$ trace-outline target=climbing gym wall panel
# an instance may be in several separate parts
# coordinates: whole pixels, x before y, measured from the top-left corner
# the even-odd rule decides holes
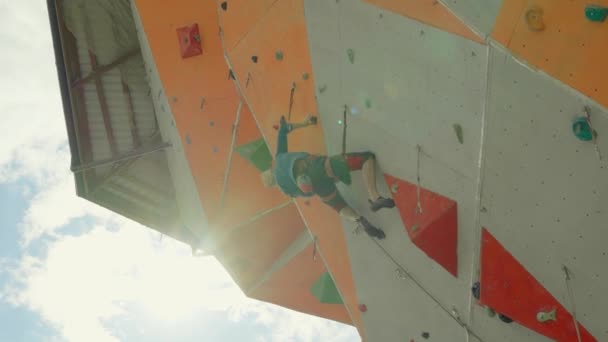
[[[261,169],[267,169],[272,161],[272,152],[268,150],[254,119],[247,105],[243,104],[237,126],[235,120],[234,142],[232,155],[226,165],[222,181],[222,195],[219,199],[220,203],[219,217],[211,229],[228,230],[261,213],[289,201],[288,197],[282,194],[278,188],[266,188],[261,181]]]
[[[478,42],[483,43],[483,39],[474,32],[463,22],[450,11],[447,7],[435,0],[425,0],[421,1],[417,0],[366,0],[366,2],[424,23],[437,28]]]
[[[579,322],[575,327],[575,320],[568,310],[563,306],[504,248],[487,230],[483,229],[482,233],[481,260],[481,303],[525,326],[555,341],[579,341],[578,337],[580,333],[580,341],[596,341]]]
[[[454,14],[456,16],[460,18],[468,25],[485,37],[490,35],[495,24],[496,18],[503,2],[508,3],[514,1],[510,0],[436,0],[443,4],[451,10]]]
[[[477,182],[481,124],[485,86],[486,46],[361,2],[305,1],[305,7],[319,109],[322,119],[327,149],[330,153],[340,153],[342,148],[343,112],[347,104],[347,126],[346,143],[348,152],[370,150],[376,154],[379,163],[378,180],[382,194],[388,196],[390,192],[381,173],[387,173],[414,184],[419,173],[422,187],[454,200],[458,206],[458,226],[467,228],[458,230],[458,279],[448,272],[411,242],[397,210],[383,210],[377,213],[371,213],[360,173],[353,173],[353,186],[340,188],[347,202],[372,222],[387,231],[387,239],[380,242],[391,256],[414,274],[429,293],[441,303],[462,313],[467,311],[473,253]],[[374,251],[378,246],[371,244],[364,248],[353,241],[366,241],[366,234],[352,235],[352,225],[343,225],[348,241],[348,249],[357,285],[357,292],[365,290],[361,278],[370,276],[367,270],[354,261],[367,258],[379,262]],[[387,316],[395,314],[395,310],[410,310],[411,306],[383,310]],[[394,270],[381,281],[392,281],[396,276]],[[422,145],[422,153],[417,153],[416,144]],[[447,51],[451,58],[441,55]]]
[[[209,1],[219,5],[219,15],[221,15],[225,30],[222,30],[225,42],[225,48],[230,51],[257,25],[261,22],[272,6],[277,2],[273,0],[243,0],[217,1]]]
[[[314,100],[313,84],[308,47],[306,43],[306,29],[302,1],[279,1],[267,9],[262,20],[251,26],[246,35],[233,47],[227,50],[228,57],[242,90],[248,101],[259,126],[267,140],[272,151],[276,150],[276,131],[274,127],[282,115],[294,121],[301,121],[309,114],[316,115],[316,106]],[[290,148],[306,150],[313,153],[324,153],[324,147],[320,139],[321,131],[317,126],[290,135]],[[221,14],[222,31],[229,32],[239,28],[240,22],[236,21],[228,15],[229,10]]]
[[[302,121],[306,115],[318,115],[314,95],[314,79],[312,74],[303,4],[299,1],[280,1],[267,8],[258,21],[251,25],[247,33],[233,46],[226,49],[227,56],[241,90],[249,103],[254,117],[271,152],[275,154],[277,134],[275,127],[282,115],[292,121]],[[354,308],[356,300],[350,265],[342,232],[338,229],[339,221],[334,211],[322,205],[318,199],[314,199],[298,201],[299,209],[308,228],[318,239],[319,249],[324,252],[325,260],[346,305]],[[289,151],[306,151],[312,153],[325,153],[322,130],[322,119],[319,125],[294,132],[289,137]],[[241,23],[229,14],[232,7],[230,3],[226,11],[220,11],[222,31],[226,34],[234,30],[242,30]],[[353,312],[353,321],[363,336],[358,312]]]
[[[424,333],[428,333],[432,340],[443,341],[465,341],[466,332],[450,314],[451,307],[442,308],[434,299],[426,294],[408,274],[402,272],[394,262],[390,260],[374,241],[361,232],[357,235],[347,234],[348,247],[359,252],[350,254],[361,309],[366,335],[369,341],[420,341]],[[387,230],[387,239],[395,240],[399,238],[394,230]],[[355,225],[345,222],[345,228],[349,231],[355,230]]]
[[[256,221],[231,230],[228,235],[223,239],[221,244],[217,246],[217,256],[231,273],[238,284],[245,291],[261,278],[263,274],[281,255],[286,248],[306,229],[293,203],[286,207],[268,214]]]
[[[457,203],[450,199],[422,188],[416,185],[399,179],[385,173],[386,182],[389,187],[407,233],[414,244],[453,275],[457,277],[458,256],[457,252],[458,240]]]
[[[344,305],[340,304],[334,304],[322,303],[316,298],[311,289],[315,283],[326,271],[326,269],[320,257],[313,258],[314,248],[314,244],[310,243],[300,252],[283,265],[284,266],[274,272],[268,279],[253,290],[248,295],[254,298],[288,307],[293,310],[323,317],[345,323],[350,324],[352,320]]]
[[[355,121],[383,128],[387,135],[397,137],[413,149],[419,143],[426,154],[438,159],[468,177],[475,178],[477,174],[481,119],[484,91],[484,73],[486,65],[486,47],[471,41],[420,23],[396,14],[380,10],[375,6],[359,1],[338,3],[310,0],[305,2],[312,58],[315,69],[318,102],[323,106],[320,111],[323,115],[342,113],[345,104],[349,106],[349,114],[353,126]],[[334,128],[336,121],[330,122],[323,120],[324,127],[334,132],[340,132],[339,127]],[[460,127],[461,135],[456,134],[454,126]]]
[[[606,208],[608,189],[608,166],[605,159],[600,160],[597,152],[608,151],[608,140],[601,138],[608,129],[608,113],[592,104],[590,100],[543,74],[532,71],[498,49],[492,49],[484,163],[481,223],[560,303],[570,310],[569,303],[574,299],[579,321],[599,340],[608,340],[604,319],[608,300],[605,295],[608,270],[604,265],[608,262],[608,249],[605,242],[608,238],[605,223],[608,219]],[[589,106],[593,128],[598,132],[597,146],[591,141],[580,141],[572,130],[573,120],[584,115],[584,106]],[[563,265],[570,269],[573,275],[570,284],[574,294],[568,295]]]
[[[217,34],[218,21],[214,3],[189,0],[182,0],[179,5],[168,8],[160,1],[135,1],[163,88],[162,93],[167,97],[171,112],[195,181],[203,207],[209,220],[213,221],[218,213],[223,181],[231,144],[232,126],[236,118],[239,99],[232,83],[228,78],[228,68],[223,57],[220,40]],[[203,54],[183,59],[180,52],[177,29],[198,23]]]
[[[604,42],[608,34],[608,23],[593,21],[586,16],[586,10],[592,6],[604,7],[604,11],[608,11],[608,0],[591,1],[565,1],[557,2],[550,0],[529,1],[517,0],[515,1],[505,1],[500,12],[492,37],[505,46],[515,55],[564,83],[576,89],[608,108],[608,86],[606,82],[608,75],[608,69],[604,67],[608,54]]]

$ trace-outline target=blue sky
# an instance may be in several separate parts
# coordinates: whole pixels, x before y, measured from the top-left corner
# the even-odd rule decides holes
[[[167,238],[160,241],[157,233],[76,197],[73,179],[69,169],[69,155],[45,3],[41,0],[0,1],[0,42],[3,52],[0,56],[0,121],[0,271],[0,341],[330,341],[360,341],[352,327],[295,312],[246,298],[214,258],[192,258],[189,248]]]

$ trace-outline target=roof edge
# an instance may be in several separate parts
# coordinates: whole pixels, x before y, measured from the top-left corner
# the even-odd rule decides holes
[[[79,149],[76,138],[76,132],[69,85],[61,37],[58,18],[58,14],[56,0],[47,0],[47,6],[51,31],[57,71],[60,89],[68,139],[71,155],[71,166],[80,165],[79,154]],[[84,175],[80,174],[74,174],[76,185],[77,194],[82,197],[85,193],[84,180]]]

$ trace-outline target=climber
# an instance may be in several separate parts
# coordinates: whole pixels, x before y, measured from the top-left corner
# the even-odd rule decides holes
[[[276,158],[272,168],[262,173],[262,181],[266,187],[278,186],[282,192],[291,197],[310,197],[316,195],[320,197],[324,203],[330,206],[344,218],[361,225],[369,236],[384,240],[385,236],[384,231],[371,225],[368,220],[346,204],[336,187],[335,183],[339,181],[347,185],[351,184],[350,171],[362,170],[364,180],[369,196],[370,209],[375,212],[383,208],[392,208],[396,205],[392,199],[381,197],[376,189],[375,166],[375,155],[370,152],[363,152],[347,153],[343,155],[329,156],[314,155],[304,152],[288,152],[288,144],[287,135],[295,129],[301,128],[316,124],[316,117],[309,116],[303,123],[287,123],[283,116],[278,129],[278,138]]]

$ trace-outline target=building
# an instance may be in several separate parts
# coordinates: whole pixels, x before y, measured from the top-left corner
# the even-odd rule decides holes
[[[366,341],[608,341],[605,323],[608,281],[607,254],[608,165],[601,152],[608,150],[603,134],[608,131],[608,71],[605,67],[608,1],[584,2],[493,0],[448,1],[424,0],[228,0],[178,0],[171,6],[160,0],[48,0],[77,194],[218,258],[248,296],[306,313],[354,325]],[[292,201],[275,189],[264,188],[259,173],[270,167],[276,143],[275,126],[282,114],[299,121],[309,114],[319,115],[320,125],[290,135],[290,150],[340,154],[345,131],[347,150],[374,150],[385,180],[382,193],[393,195],[398,210],[370,214],[358,174],[352,188],[343,188],[346,200],[387,231],[387,239],[379,242],[359,233],[317,199]]]

